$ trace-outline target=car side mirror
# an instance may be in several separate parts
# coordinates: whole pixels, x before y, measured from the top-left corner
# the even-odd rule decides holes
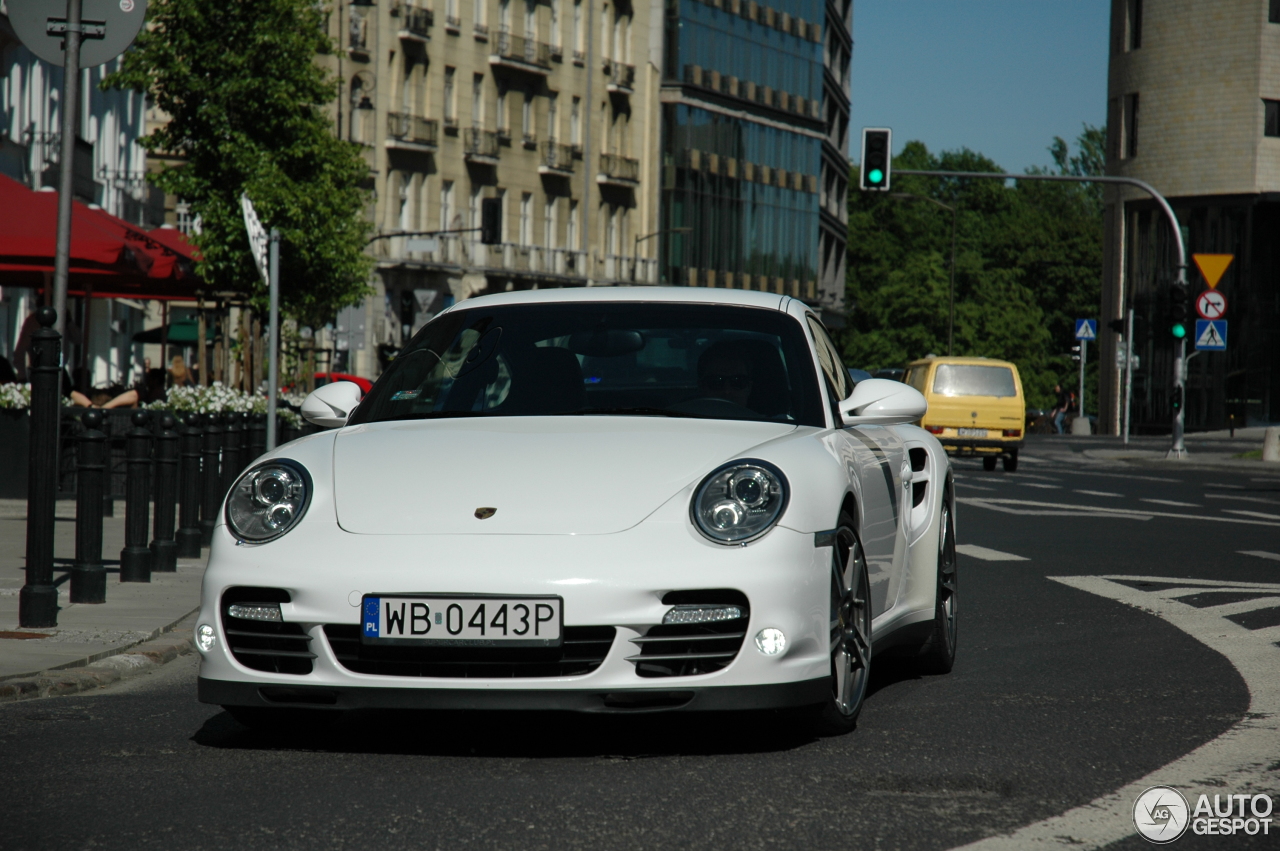
[[[336,428],[345,425],[348,419],[361,400],[361,391],[359,385],[346,381],[339,381],[323,385],[308,395],[301,406],[301,416],[312,424],[328,428]]]
[[[838,406],[844,425],[892,425],[913,423],[921,419],[927,411],[927,401],[919,391],[908,385],[893,380],[872,378],[858,382],[850,397],[840,402]]]

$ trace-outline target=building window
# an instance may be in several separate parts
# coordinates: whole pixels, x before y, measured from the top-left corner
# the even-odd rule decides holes
[[[568,215],[566,226],[566,234],[565,245],[570,250],[578,250],[578,202],[570,199]]]
[[[444,75],[444,81],[443,102],[445,123],[449,125],[456,124],[457,113],[456,108],[455,77],[456,71],[454,67],[445,66]]]
[[[1124,117],[1123,158],[1131,158],[1137,156],[1138,146],[1139,106],[1139,93],[1132,93],[1125,98]]]
[[[1264,100],[1264,135],[1270,137],[1280,137],[1280,101],[1274,100]]]
[[[1280,0],[1270,0],[1269,7],[1269,22],[1280,24]]]
[[[524,96],[522,108],[522,132],[525,140],[528,141],[536,137],[534,122],[534,96],[532,92],[526,92]]]
[[[533,245],[533,230],[532,211],[533,195],[529,193],[522,193],[520,206],[519,233],[520,244],[526,246]]]
[[[469,201],[469,216],[468,229],[477,230],[481,227],[481,202],[483,190],[483,186],[473,184]],[[475,238],[478,243],[478,237],[473,237]]]
[[[500,89],[497,98],[497,113],[496,118],[498,135],[510,136],[509,126],[507,104],[507,91]]]
[[[556,248],[557,215],[557,199],[553,197],[548,197],[545,203],[544,212],[544,238],[545,244],[548,249]]]
[[[584,54],[583,35],[583,11],[582,0],[574,0],[573,13],[573,48],[575,52],[575,58]]]
[[[548,131],[548,139],[554,143],[559,136],[558,119],[558,93],[551,91],[548,95],[548,119],[547,123]]]
[[[535,0],[526,0],[525,6],[524,27],[524,36],[528,39],[536,41],[538,38]]]
[[[487,23],[487,0],[474,0],[474,22],[477,26],[482,27]]]
[[[550,9],[550,44],[556,53],[560,51],[562,45],[562,41],[560,29],[560,0],[551,0]]]
[[[1142,47],[1143,0],[1128,0],[1127,9],[1127,50],[1135,50]],[[1273,8],[1277,0],[1272,0]]]
[[[571,114],[570,118],[571,122],[571,144],[575,146],[581,146],[582,142],[581,135],[581,122],[580,117],[581,101],[579,97],[573,96],[571,106]]]
[[[472,112],[472,122],[474,127],[481,128],[484,126],[484,75],[476,73],[473,77]]]
[[[510,33],[511,15],[510,0],[500,0],[499,9],[500,14],[499,19],[499,30],[503,33]]]
[[[439,230],[448,230],[452,229],[452,223],[454,199],[454,181],[443,181],[441,186],[440,205],[440,215]]]

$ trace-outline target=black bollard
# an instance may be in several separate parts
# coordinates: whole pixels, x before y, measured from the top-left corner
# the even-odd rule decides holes
[[[29,460],[25,583],[19,594],[19,624],[24,627],[41,628],[57,626],[58,594],[53,579],[55,505],[58,475],[58,450],[60,410],[60,336],[54,327],[57,312],[47,307],[39,310],[36,317],[41,327],[31,337],[31,384]]]
[[[180,432],[180,510],[179,527],[175,536],[177,558],[196,558],[200,557],[201,537],[199,524],[200,498],[201,414],[189,414]]]
[[[153,532],[153,539],[150,546],[153,572],[176,572],[177,546],[175,539],[175,515],[177,507],[178,470],[179,458],[179,436],[173,429],[177,423],[173,415],[166,413],[160,417],[160,432],[157,436],[155,455],[156,466]]]
[[[108,417],[103,416],[101,429],[106,439],[103,451],[103,461],[105,468],[102,493],[102,517],[114,517],[114,502],[112,476],[111,422]]]
[[[146,428],[149,418],[147,411],[139,410],[132,414],[132,426],[127,435],[127,456],[125,544],[120,557],[120,582],[151,582],[151,550],[147,547],[150,473],[151,432]]]
[[[76,529],[76,557],[70,572],[70,603],[105,603],[106,589],[106,573],[102,561],[103,530],[102,511],[107,448],[105,435],[100,429],[104,419],[101,411],[87,410],[81,419],[86,431],[78,438]]]
[[[212,540],[213,530],[217,524],[222,495],[219,468],[219,456],[222,440],[221,418],[216,414],[206,415],[202,444],[202,503],[200,525],[202,546],[209,546]]]
[[[238,477],[242,467],[241,445],[243,438],[243,414],[233,412],[225,415],[224,419],[225,423],[223,437],[222,468],[221,496],[225,497]]]
[[[250,417],[249,430],[249,448],[246,461],[250,463],[263,455],[266,451],[266,414],[256,413]]]

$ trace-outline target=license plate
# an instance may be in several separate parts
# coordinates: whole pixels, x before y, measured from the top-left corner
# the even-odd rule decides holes
[[[363,597],[362,640],[367,643],[422,644],[446,644],[458,646],[559,646],[563,631],[562,599],[558,597],[474,597],[443,595],[431,596],[370,596]]]
[[[987,437],[987,430],[978,428],[958,428],[958,435],[962,437]]]

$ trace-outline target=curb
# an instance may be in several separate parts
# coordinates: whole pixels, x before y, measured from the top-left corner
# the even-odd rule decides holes
[[[160,666],[194,651],[191,625],[186,622],[194,619],[194,610],[173,624],[155,631],[151,639],[102,653],[33,675],[23,675],[0,682],[0,703],[78,693],[104,687]]]

